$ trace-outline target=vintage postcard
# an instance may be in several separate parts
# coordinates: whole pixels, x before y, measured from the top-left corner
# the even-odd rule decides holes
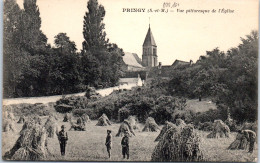
[[[2,160],[15,161],[127,161],[138,162],[142,161],[165,162],[258,162],[257,124],[258,102],[258,82],[259,0],[103,0],[3,0],[3,79],[2,122]]]

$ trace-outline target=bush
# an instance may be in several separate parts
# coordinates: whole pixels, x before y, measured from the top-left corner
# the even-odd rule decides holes
[[[63,104],[59,104],[61,105],[55,105],[55,110],[60,113],[68,113],[72,111],[74,107],[69,105]]]
[[[128,118],[130,113],[129,109],[125,108],[121,108],[121,110],[120,108],[118,112],[119,120],[121,122]]]
[[[13,107],[13,112],[15,116],[19,116],[23,115],[27,117],[28,116],[33,115],[44,116],[48,116],[52,113],[54,109],[47,105],[43,104],[14,104],[16,105],[11,105],[12,109]]]
[[[56,101],[56,105],[54,106],[56,111],[61,113],[65,113],[70,112],[75,109],[85,109],[87,107],[88,101],[87,97],[81,96],[71,96],[69,97],[63,96],[60,100]]]

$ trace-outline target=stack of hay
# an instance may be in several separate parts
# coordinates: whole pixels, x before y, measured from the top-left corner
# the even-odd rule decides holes
[[[91,122],[91,121],[88,115],[86,114],[84,114],[81,116],[84,122],[87,123]]]
[[[47,134],[48,137],[53,138],[55,134],[58,135],[58,128],[57,119],[53,116],[49,116],[44,126],[46,130]]]
[[[167,130],[166,132],[156,146],[152,154],[151,161],[160,162],[173,162],[180,161],[178,162],[185,161],[203,161],[203,156],[200,147],[200,138],[194,130],[193,126],[189,125],[187,125],[182,127],[178,126],[173,127]]]
[[[25,122],[25,118],[22,114],[22,117],[21,115],[17,123],[24,123]]]
[[[135,134],[133,130],[133,127],[132,127],[130,122],[127,120],[123,121],[124,122],[120,125],[117,135],[116,133],[116,137],[121,136],[125,134],[127,131],[130,135],[130,136],[134,135],[135,137]]]
[[[156,141],[160,141],[165,133],[167,133],[165,132],[171,128],[176,128],[176,125],[170,122],[166,121],[165,124],[160,133],[155,140]]]
[[[134,116],[129,116],[127,120],[130,124],[134,130],[140,129],[139,128],[137,122],[137,118]]]
[[[5,159],[16,160],[20,160],[18,161],[24,160],[28,160],[32,161],[39,160],[44,160],[49,154],[47,147],[47,141],[46,137],[47,137],[45,128],[38,123],[37,119],[30,118],[26,123],[25,121],[23,128],[20,133],[20,136],[11,150],[5,153],[4,157]]]
[[[13,113],[8,111],[4,111],[3,114],[3,123],[2,128],[3,132],[7,132],[11,131],[14,132],[15,130],[15,119]]]
[[[80,117],[78,118],[76,123],[74,123],[71,121],[70,120],[71,126],[71,128],[69,130],[75,129],[73,130],[78,131],[86,131],[86,125],[82,117]]]
[[[219,137],[217,135],[218,133],[221,138],[225,137],[229,137],[230,131],[229,127],[221,120],[215,120],[213,124],[213,128],[212,132],[208,135],[207,134],[207,138],[215,138]]]
[[[228,149],[233,150],[241,149],[244,150],[248,148],[250,142],[248,142],[244,134],[240,133],[238,133],[235,140],[232,142],[228,148]],[[251,130],[255,132],[257,135],[257,122],[253,123],[250,123],[246,122],[241,129],[242,130]]]
[[[107,114],[103,114],[98,120],[98,124],[97,122],[96,126],[106,126],[111,125],[111,124],[107,116],[105,115]]]
[[[63,122],[67,122],[71,120],[71,117],[66,113],[63,119]]]
[[[146,121],[145,125],[142,131],[145,132],[143,131],[150,132],[156,132],[160,130],[159,126],[157,125],[155,121],[152,117],[148,117]]]

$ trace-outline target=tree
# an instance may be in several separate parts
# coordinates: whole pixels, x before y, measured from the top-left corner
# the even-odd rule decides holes
[[[60,49],[61,53],[75,53],[77,49],[74,41],[70,41],[70,39],[67,35],[66,33],[59,33],[59,34],[55,36],[55,40],[54,41],[56,46]]]
[[[22,11],[19,7],[15,0],[10,0],[8,1],[4,1],[4,14],[3,43],[3,63],[4,61],[3,70],[4,76],[3,80],[4,92],[4,97],[11,97],[15,96],[16,92],[16,88],[18,84],[22,79],[22,74],[24,66],[26,62],[24,58],[21,54],[19,42],[19,36],[18,38],[21,28],[21,21],[20,21]]]
[[[41,28],[41,23],[40,12],[38,7],[36,3],[37,3],[37,0],[24,0],[24,4],[23,2],[24,7],[24,11],[23,11],[21,19],[22,19],[22,23],[21,39],[21,44],[23,48],[31,53],[31,55],[37,54],[40,51],[44,51],[46,47],[47,43],[47,38],[43,33],[40,28]]]
[[[105,10],[103,6],[98,4],[98,1],[96,0],[89,0],[88,2],[87,9],[88,7],[88,12],[86,12],[84,17],[83,34],[84,40],[82,44],[83,46],[83,51],[85,52],[88,50],[92,51],[93,50],[101,49],[105,48],[108,41],[107,39],[106,41],[106,34],[104,30],[105,29],[105,25],[103,22],[103,20],[105,16]]]
[[[122,57],[124,54],[123,50],[119,48],[116,44],[112,44],[108,42],[108,38],[106,40],[105,25],[103,22],[105,15],[105,10],[103,6],[98,4],[98,0],[89,0],[87,7],[88,9],[84,17],[83,36],[84,37],[82,53],[82,60],[84,60],[82,63],[83,73],[85,77],[84,80],[84,84],[89,84],[95,87],[102,84],[105,87],[113,86],[117,84],[118,80],[122,73],[121,69],[123,62]]]

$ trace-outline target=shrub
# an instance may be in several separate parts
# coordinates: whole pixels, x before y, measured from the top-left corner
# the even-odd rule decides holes
[[[15,116],[19,116],[23,115],[27,117],[28,116],[33,115],[44,116],[48,116],[52,113],[54,109],[51,106],[43,104],[39,103],[41,104],[19,104],[11,105],[13,109],[13,112]]]
[[[119,108],[118,114],[119,118],[118,118],[120,122],[125,121],[123,120],[128,118],[130,113],[129,109],[125,108],[121,108],[120,110]]]
[[[70,112],[75,109],[85,109],[88,103],[88,101],[87,97],[81,96],[71,96],[69,97],[63,96],[60,100],[56,101],[56,105],[54,106],[56,111],[61,113],[65,113]]]

